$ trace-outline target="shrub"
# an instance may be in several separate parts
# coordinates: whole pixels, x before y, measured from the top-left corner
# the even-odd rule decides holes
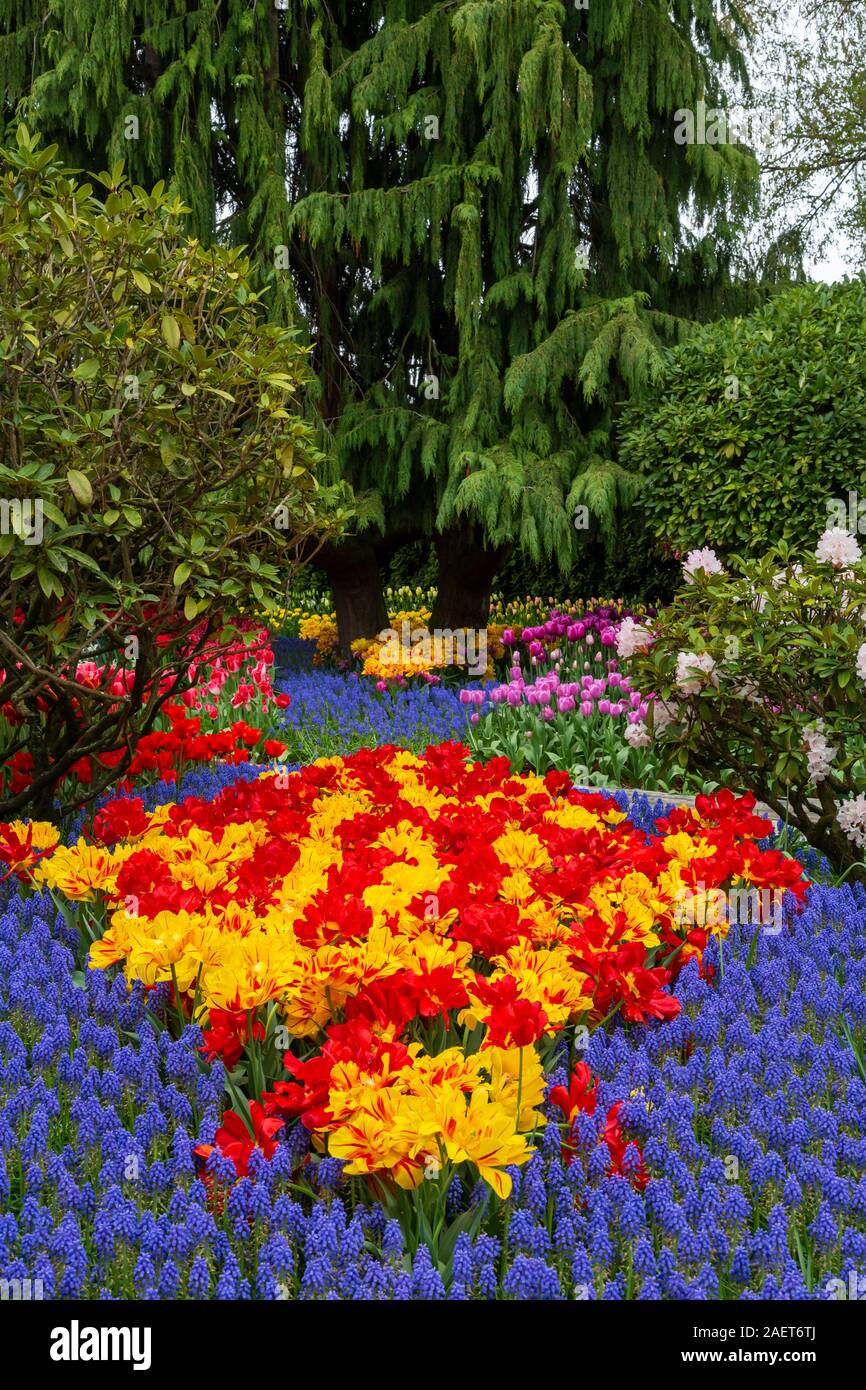
[[[321,456],[297,402],[306,374],[305,355],[290,331],[268,326],[248,282],[249,263],[238,250],[205,249],[185,235],[182,205],[159,185],[149,194],[124,182],[121,166],[99,178],[108,188],[104,201],[57,164],[53,147],[42,151],[22,126],[16,148],[0,152],[0,480],[3,513],[0,540],[0,664],[3,668],[0,762],[7,772],[0,787],[0,815],[49,802],[60,779],[82,758],[113,754],[89,787],[91,797],[125,771],[138,738],[151,729],[165,699],[186,689],[189,663],[205,648],[237,642],[228,618],[246,603],[261,604],[283,589],[303,554],[343,520],[339,499],[319,488],[312,473]]]
[[[866,844],[866,733],[863,686],[866,681],[866,564],[855,539],[842,531],[826,531],[815,550],[796,559],[785,544],[758,561],[737,561],[740,573],[712,572],[718,562],[710,550],[688,557],[687,582],[672,604],[649,623],[653,644],[632,656],[632,674],[642,689],[656,692],[647,723],[667,764],[748,787],[842,869],[860,864]]]
[[[748,317],[721,321],[699,329],[687,342],[667,354],[668,374],[653,394],[630,404],[624,413],[620,438],[623,464],[649,476],[642,498],[648,522],[657,535],[681,551],[708,544],[723,552],[759,556],[781,541],[805,547],[824,522],[832,498],[846,502],[861,476],[866,423],[866,380],[862,371],[866,345],[866,283],[860,280],[842,285],[800,285],[779,295]]]

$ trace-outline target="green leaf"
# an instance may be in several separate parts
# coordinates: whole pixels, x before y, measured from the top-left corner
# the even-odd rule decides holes
[[[91,505],[93,500],[93,491],[89,480],[85,474],[76,469],[68,469],[66,475],[71,491],[79,504],[86,507]]]
[[[59,598],[63,597],[63,589],[57,577],[46,566],[40,565],[37,568],[37,579],[44,595],[48,598],[55,596]]]
[[[61,528],[67,527],[68,523],[66,517],[60,509],[47,499],[42,499],[42,506],[44,515]]]
[[[176,351],[179,347],[181,339],[180,328],[176,319],[171,315],[164,315],[161,324],[163,338],[170,349]]]
[[[72,373],[73,379],[80,382],[93,380],[99,372],[101,366],[97,358],[91,358],[84,361],[77,366]]]
[[[174,572],[172,581],[174,588],[180,588],[184,584],[191,574],[191,566],[186,562],[182,562],[176,566]]]

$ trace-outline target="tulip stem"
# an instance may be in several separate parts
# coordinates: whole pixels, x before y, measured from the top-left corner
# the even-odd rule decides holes
[[[518,1073],[517,1099],[516,1116],[516,1132],[520,1133],[520,1123],[523,1081],[523,1064],[524,1062],[522,1046],[519,1050]]]

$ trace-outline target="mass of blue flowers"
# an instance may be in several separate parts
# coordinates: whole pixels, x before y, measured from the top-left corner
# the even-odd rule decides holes
[[[584,1057],[600,1081],[597,1112],[577,1119],[578,1152],[566,1163],[554,1111],[533,1161],[511,1173],[515,1184],[496,1235],[458,1235],[445,1259],[434,1260],[425,1244],[407,1251],[400,1228],[378,1204],[352,1207],[341,1189],[341,1164],[308,1154],[304,1131],[294,1128],[271,1161],[252,1161],[251,1176],[230,1184],[218,1153],[203,1166],[192,1150],[213,1138],[223,1103],[224,1071],[200,1060],[195,1026],[173,1041],[162,1019],[165,995],[127,987],[120,974],[77,971],[73,935],[46,893],[21,895],[7,884],[0,936],[0,1281],[31,1280],[44,1297],[174,1299],[789,1299],[846,1297],[866,1279],[866,893],[860,885],[811,888],[804,912],[790,913],[784,931],[751,941],[752,927],[732,927],[721,954],[712,945],[705,958],[715,969],[708,981],[690,963],[675,985],[684,1010],[673,1022],[593,1033]],[[600,1140],[606,1110],[622,1100],[621,1120],[641,1148],[649,1180],[644,1188],[607,1171],[607,1148]],[[483,1187],[467,1193],[456,1180],[449,1195],[449,1218],[455,1221],[487,1197]],[[561,1065],[550,1083],[568,1079]]]
[[[285,638],[274,641],[275,656],[281,673],[274,687],[291,696],[291,704],[283,717],[281,734],[301,762],[351,752],[361,747],[395,744],[420,752],[429,744],[465,739],[468,725],[467,708],[460,702],[458,689],[452,686],[414,684],[405,688],[394,686],[380,692],[373,681],[354,672],[343,673],[311,666],[311,642]]]

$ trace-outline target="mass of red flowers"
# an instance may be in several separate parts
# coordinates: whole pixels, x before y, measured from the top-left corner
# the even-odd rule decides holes
[[[185,674],[192,683],[179,698],[161,707],[160,726],[136,741],[135,753],[117,789],[132,790],[136,784],[152,780],[176,782],[187,767],[219,760],[233,764],[249,761],[254,748],[262,761],[281,758],[287,747],[280,739],[267,737],[262,728],[239,716],[245,713],[261,721],[271,708],[282,711],[290,705],[290,696],[273,691],[273,656],[268,629],[244,619],[238,625],[248,642],[227,650],[210,643],[191,660]],[[73,674],[78,685],[108,692],[121,700],[130,693],[135,676],[134,668],[101,666],[90,660],[79,662]],[[89,788],[97,771],[119,767],[127,752],[120,748],[81,758],[70,767],[65,779]],[[5,781],[7,793],[13,796],[31,786],[34,763],[32,754],[23,749],[12,755],[0,770],[0,788]],[[0,714],[12,725],[19,725],[25,716],[8,701],[0,705]],[[164,679],[159,692],[165,696],[175,687]],[[51,705],[39,696],[40,708],[47,711]],[[0,689],[7,674],[0,668]]]

